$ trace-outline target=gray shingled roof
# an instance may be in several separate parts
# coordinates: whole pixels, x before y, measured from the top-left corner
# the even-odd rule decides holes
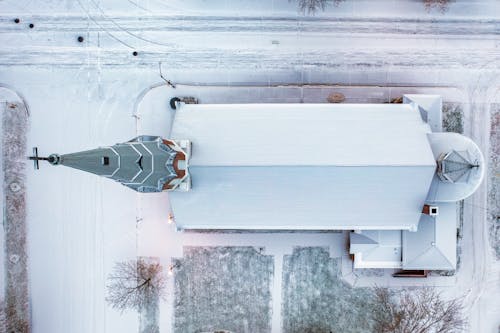
[[[159,192],[163,191],[163,185],[178,177],[173,167],[174,158],[178,152],[168,145],[164,143],[160,137],[152,136],[140,136],[124,143],[119,143],[109,147],[104,147],[75,153],[60,155],[56,164],[63,165],[113,179],[139,192]]]

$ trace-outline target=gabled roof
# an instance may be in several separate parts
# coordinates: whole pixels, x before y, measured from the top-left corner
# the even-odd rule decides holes
[[[185,104],[181,103],[177,108],[170,138],[191,140],[194,148],[190,162],[190,166],[435,166],[435,160],[426,135],[432,131],[411,105],[399,104]]]
[[[193,145],[189,168],[193,186],[189,193],[171,193],[169,197],[178,228],[185,229],[338,230],[342,229],[415,230],[436,168],[436,163],[427,138],[430,128],[412,106],[400,104],[187,104],[180,103],[177,108],[170,138],[190,140]]]
[[[192,181],[192,189],[187,193],[174,192],[168,194],[178,228],[183,229],[305,230],[411,230],[416,229],[434,171],[434,166],[397,167],[393,166],[338,167],[332,166],[279,166],[265,167],[193,166],[189,165],[189,171]],[[196,144],[192,149],[196,154]]]

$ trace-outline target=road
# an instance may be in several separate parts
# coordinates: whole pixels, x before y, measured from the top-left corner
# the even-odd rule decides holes
[[[489,242],[488,207],[488,182],[490,178],[486,174],[486,179],[476,193],[465,201],[464,218],[464,246],[462,250],[463,267],[458,276],[457,290],[466,290],[464,301],[466,312],[470,314],[470,319],[471,332],[488,332],[497,329],[492,322],[492,316],[498,316],[500,307],[496,301],[500,295],[499,281],[500,263],[495,257]],[[477,81],[468,87],[469,106],[464,114],[465,122],[465,134],[470,136],[478,145],[483,152],[490,152],[490,127],[491,122],[490,109],[492,103],[498,103],[497,88],[499,79],[484,72],[477,77]]]

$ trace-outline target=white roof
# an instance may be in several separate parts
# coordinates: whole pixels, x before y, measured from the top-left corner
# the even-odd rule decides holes
[[[456,208],[456,203],[443,203],[439,205],[439,214],[435,218],[428,215],[423,214],[419,224],[417,232],[403,231],[403,269],[417,269],[452,270],[456,268]]]
[[[193,186],[189,192],[170,192],[169,196],[177,226],[186,229],[281,229],[287,230],[302,229],[316,230],[363,229],[391,229],[396,230],[416,228],[434,171],[434,166],[424,167],[196,167],[190,166],[189,170]]]
[[[386,230],[382,231],[374,230],[365,230],[361,232],[350,232],[350,253],[355,255],[354,268],[368,268],[372,267],[383,268],[401,268],[402,258],[401,248],[402,246],[402,232],[398,230]]]
[[[362,252],[367,252],[371,251],[375,249],[380,245],[379,242],[378,235],[379,231],[366,231],[366,233],[358,232],[350,232],[350,254],[354,254]]]
[[[302,229],[317,230],[340,229],[371,229],[388,230],[415,229],[435,170],[435,161],[427,139],[429,128],[422,120],[418,112],[406,105],[347,104],[343,105],[319,104],[278,104],[190,105],[180,104],[175,117],[171,135],[171,139],[186,139],[192,141],[192,154],[188,165],[193,187],[188,193],[169,193],[178,228],[188,229]]]
[[[374,166],[399,166],[436,165],[426,135],[431,129],[421,118],[420,114],[408,105],[402,104],[199,104],[181,104],[177,108],[170,139],[189,139],[193,145],[193,154],[189,164],[193,166],[290,166],[299,165]]]
[[[439,95],[408,94],[407,94],[403,95],[403,103],[409,104],[419,111],[419,112],[432,129],[432,132],[442,132],[442,97]]]

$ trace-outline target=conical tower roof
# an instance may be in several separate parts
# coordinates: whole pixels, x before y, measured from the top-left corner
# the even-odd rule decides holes
[[[470,155],[467,151],[462,151],[460,152],[453,150],[446,154],[442,155],[438,161],[439,165],[439,169],[438,174],[441,180],[455,183],[460,182],[467,182],[469,178],[472,171],[478,167],[478,163],[472,161]]]
[[[52,154],[49,158],[49,163],[56,165],[63,165],[115,180],[139,192],[158,192],[180,188],[185,190],[189,189],[189,175],[187,169],[187,164],[189,157],[189,141],[181,141],[167,140],[154,136],[140,136],[127,142],[85,151],[61,155]]]

